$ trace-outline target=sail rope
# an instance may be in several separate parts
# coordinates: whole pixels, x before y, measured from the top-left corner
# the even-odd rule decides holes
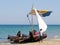
[[[30,22],[29,15],[27,13],[27,17],[30,24],[32,24]]]

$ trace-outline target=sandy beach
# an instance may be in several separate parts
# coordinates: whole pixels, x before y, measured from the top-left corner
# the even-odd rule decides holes
[[[9,42],[0,42],[0,45],[60,45],[60,39],[47,39],[49,40],[44,40],[41,42],[36,42],[30,43],[18,44],[14,43],[16,44],[12,44]]]

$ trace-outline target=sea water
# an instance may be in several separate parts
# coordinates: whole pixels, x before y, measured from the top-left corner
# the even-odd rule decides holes
[[[24,34],[28,35],[29,34],[29,30],[30,32],[32,27],[31,25],[0,25],[0,40],[7,40],[8,35],[10,35],[15,36],[19,30],[20,31],[21,31],[22,34]],[[47,38],[59,38],[60,36],[60,25],[48,25],[48,27],[45,33],[47,34]],[[39,32],[39,30],[38,25],[34,25],[34,29]]]

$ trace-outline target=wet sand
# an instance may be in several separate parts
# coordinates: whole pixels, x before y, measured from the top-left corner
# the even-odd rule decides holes
[[[44,40],[41,42],[37,41],[39,42],[28,43],[20,44],[15,44],[17,43],[12,44],[9,42],[4,42],[6,41],[2,42],[4,41],[0,41],[0,45],[60,45],[60,38],[56,39],[52,39]]]

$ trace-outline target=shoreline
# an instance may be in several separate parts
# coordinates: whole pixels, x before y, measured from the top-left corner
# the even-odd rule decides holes
[[[11,44],[10,42],[6,41],[0,41],[0,45],[60,45],[60,38],[56,38],[52,39],[45,39],[41,42],[38,41],[38,42],[27,43],[21,44],[16,44],[18,43]]]

